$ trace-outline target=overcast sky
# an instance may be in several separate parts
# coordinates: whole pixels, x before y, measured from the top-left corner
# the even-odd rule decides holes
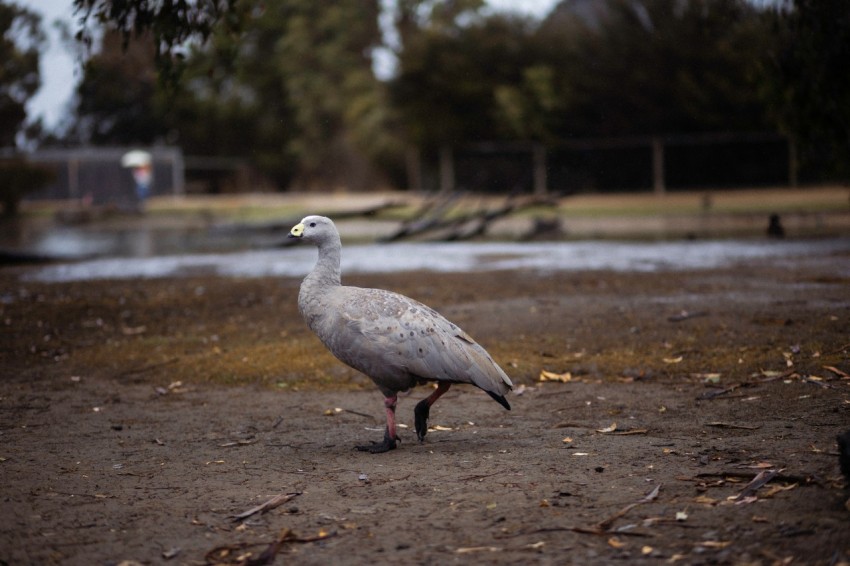
[[[66,113],[71,96],[79,78],[79,65],[72,50],[63,44],[59,33],[54,29],[53,22],[59,20],[67,23],[73,31],[73,0],[39,0],[30,9],[41,14],[43,18],[43,27],[47,33],[49,40],[49,49],[41,58],[41,67],[42,87],[28,106],[31,117],[41,116],[49,129],[54,128],[61,120]],[[558,0],[487,0],[495,9],[512,9],[534,15],[541,15],[548,12]]]

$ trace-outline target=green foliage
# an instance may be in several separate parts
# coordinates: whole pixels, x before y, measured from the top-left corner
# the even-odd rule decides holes
[[[452,18],[434,14],[437,5],[407,2],[411,14],[422,14],[425,6],[433,6],[430,18],[406,17],[399,73],[392,85],[393,99],[416,143],[428,146],[483,140],[516,139],[548,141],[576,137],[728,130],[761,130],[767,126],[759,89],[759,58],[765,56],[770,31],[759,10],[741,0],[605,0],[594,3],[594,18],[583,17],[568,3],[563,3],[540,25],[515,17],[485,12],[470,2]]]
[[[538,87],[545,91],[549,86],[539,84],[542,71],[537,65],[534,48],[531,42],[532,30],[531,22],[513,15],[484,15],[480,2],[448,3],[458,9],[451,13],[441,4],[435,4],[430,15],[416,25],[414,16],[403,17],[406,29],[402,36],[404,45],[399,57],[399,72],[390,85],[392,99],[413,142],[427,148],[466,142],[498,139],[499,134],[515,140],[517,132],[499,124],[503,117],[520,121],[524,114],[521,105],[515,85],[522,84],[525,78],[530,88]],[[408,10],[418,12],[409,5]]]
[[[40,87],[39,54],[45,40],[41,25],[41,19],[37,14],[14,4],[0,1],[0,147],[13,147],[17,144],[15,138],[26,120],[26,104]]]
[[[90,46],[94,44],[94,36],[104,28],[119,33],[126,47],[133,37],[150,36],[158,68],[168,80],[173,81],[179,79],[179,63],[183,56],[181,50],[186,43],[198,39],[204,41],[215,31],[236,34],[241,29],[242,19],[246,13],[241,7],[239,0],[204,0],[200,1],[170,0],[164,2],[155,0],[74,0],[75,13],[79,15],[77,39]]]
[[[157,140],[161,133],[163,125],[155,110],[155,95],[158,89],[156,71],[153,64],[153,46],[143,38],[130,41],[122,51],[123,38],[114,31],[105,33],[101,48],[84,65],[83,76],[77,88],[76,109],[76,119],[69,137],[84,143],[126,145],[139,143],[150,144]]]
[[[382,86],[373,76],[371,52],[381,41],[378,25],[379,2],[358,0],[290,0],[283,15],[284,31],[277,46],[279,55],[275,60],[275,69],[281,78],[283,87],[293,105],[293,119],[297,134],[291,139],[289,149],[297,157],[300,167],[299,182],[307,187],[313,184],[367,184],[371,174],[364,170],[370,158],[374,159],[392,151],[395,145],[392,134],[388,127],[389,117]],[[359,176],[361,180],[347,178],[351,174]]]
[[[77,137],[100,143],[126,143],[162,140],[182,145],[187,154],[244,157],[282,187],[374,187],[388,178],[398,179],[406,144],[429,151],[445,145],[499,140],[553,142],[578,137],[782,129],[798,140],[808,167],[850,175],[850,75],[843,69],[850,58],[850,13],[844,0],[791,0],[781,9],[741,0],[622,0],[562,1],[543,22],[492,11],[483,0],[396,0],[392,8],[398,40],[391,42],[399,63],[394,77],[383,84],[372,73],[372,52],[384,42],[379,25],[381,0],[211,0],[203,2],[136,0],[74,0],[82,26],[80,37],[92,37],[91,26],[106,27],[105,44],[88,64],[80,90]],[[156,85],[155,74],[171,76],[172,82]],[[117,56],[116,45],[123,44],[127,56]],[[175,74],[178,51],[184,57]]]
[[[777,12],[775,20],[776,34],[782,39],[774,53],[772,70],[776,74],[766,84],[772,95],[770,100],[780,126],[797,140],[801,165],[805,172],[816,177],[850,180],[850,77],[847,68],[850,61],[850,8],[845,0],[794,0],[792,4]]]

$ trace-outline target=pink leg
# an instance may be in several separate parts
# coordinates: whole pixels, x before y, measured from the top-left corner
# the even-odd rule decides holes
[[[386,412],[387,436],[394,441],[397,440],[397,435],[395,417],[395,413],[397,402],[397,395],[393,395],[389,397],[386,397],[384,401]]]
[[[397,401],[397,395],[393,394],[384,398],[384,403],[386,411],[386,418],[387,424],[383,441],[384,442],[378,443],[373,442],[369,445],[356,446],[358,450],[373,453],[383,453],[395,449],[397,445],[397,438],[395,418],[395,412]]]

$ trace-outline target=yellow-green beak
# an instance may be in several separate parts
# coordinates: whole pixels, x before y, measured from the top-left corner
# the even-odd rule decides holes
[[[301,222],[292,228],[289,234],[289,238],[299,238],[303,236],[304,226]]]

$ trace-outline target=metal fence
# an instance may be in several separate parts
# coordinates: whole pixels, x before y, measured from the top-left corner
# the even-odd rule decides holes
[[[86,147],[69,149],[44,149],[27,154],[26,159],[30,163],[51,169],[54,173],[54,181],[43,189],[26,195],[26,200],[78,200],[93,204],[113,204],[121,206],[135,203],[137,198],[134,179],[129,169],[122,166],[121,159],[131,148]],[[179,148],[167,147],[144,148],[151,156],[152,178],[149,190],[150,196],[180,194],[184,193],[184,169],[182,152]]]
[[[793,145],[786,137],[771,133],[705,134],[572,140],[548,145],[524,143],[481,143],[443,149],[432,155],[422,155],[415,161],[417,168],[409,173],[412,187],[427,190],[462,190],[485,193],[597,192],[654,191],[658,193],[681,190],[789,185],[798,184]]]

